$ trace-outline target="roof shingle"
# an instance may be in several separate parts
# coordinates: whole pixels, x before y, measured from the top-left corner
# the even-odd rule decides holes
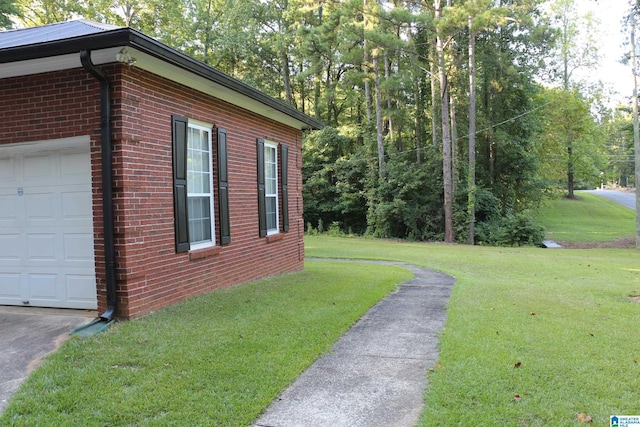
[[[74,20],[41,26],[5,31],[0,32],[0,49],[39,44],[58,40],[62,40],[94,34],[121,28],[113,25],[99,23],[87,20]]]

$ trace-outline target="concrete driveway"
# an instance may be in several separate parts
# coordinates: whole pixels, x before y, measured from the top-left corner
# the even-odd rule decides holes
[[[97,316],[96,311],[51,309],[28,307],[22,307],[0,306],[0,413],[5,409],[11,396],[17,391],[20,385],[47,355],[56,349],[69,337],[72,330],[77,327],[88,323]]]

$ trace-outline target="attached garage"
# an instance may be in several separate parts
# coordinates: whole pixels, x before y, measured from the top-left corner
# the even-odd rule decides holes
[[[90,138],[86,136],[49,141],[43,141],[20,144],[0,145],[0,304],[11,305],[87,309],[97,309],[94,251],[90,151]]]
[[[0,305],[34,306],[97,309],[101,321],[137,317],[192,296],[265,277],[300,270],[304,267],[302,200],[302,133],[324,127],[321,123],[286,104],[130,28],[79,20],[0,33],[0,213]]]

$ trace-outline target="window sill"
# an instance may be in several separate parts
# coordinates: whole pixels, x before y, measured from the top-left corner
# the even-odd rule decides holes
[[[279,234],[275,234],[266,236],[266,239],[267,243],[271,243],[283,240],[284,236],[282,233],[277,233]]]
[[[192,250],[189,251],[189,261],[193,261],[210,257],[219,255],[221,251],[221,247],[217,246],[212,246],[212,247],[200,249]]]

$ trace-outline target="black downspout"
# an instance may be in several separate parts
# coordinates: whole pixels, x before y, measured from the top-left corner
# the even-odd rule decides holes
[[[111,142],[112,138],[111,123],[111,98],[110,93],[111,87],[106,72],[98,68],[92,63],[90,50],[81,50],[80,59],[84,69],[95,77],[100,82],[101,122],[100,126],[101,132],[101,158],[103,213],[104,252],[105,262],[107,310],[99,316],[101,320],[109,321],[113,319],[115,315],[117,302],[116,285],[113,207],[112,182],[112,147]]]

